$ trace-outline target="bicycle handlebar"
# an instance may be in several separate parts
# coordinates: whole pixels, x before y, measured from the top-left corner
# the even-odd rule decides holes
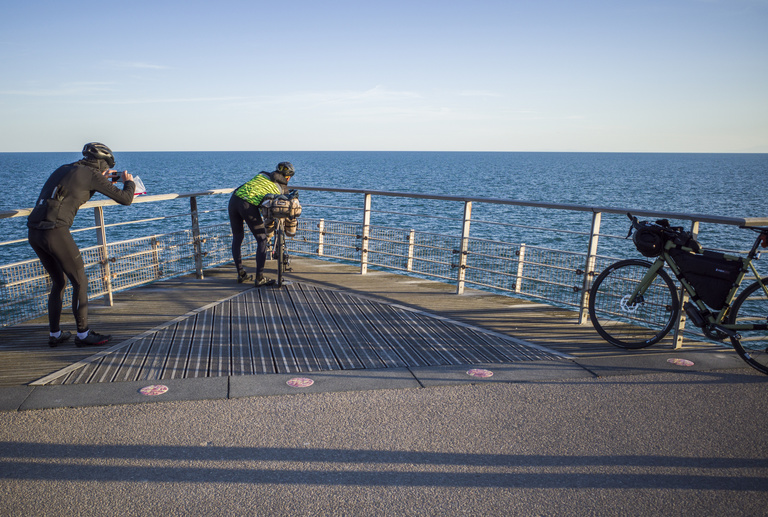
[[[653,222],[645,222],[642,224],[657,227],[666,237],[674,237],[683,233],[684,231],[683,227],[675,226],[670,226],[668,219],[663,219]],[[631,221],[631,226],[627,238],[631,235],[633,229],[638,229],[642,226],[640,221],[630,213],[627,214]]]

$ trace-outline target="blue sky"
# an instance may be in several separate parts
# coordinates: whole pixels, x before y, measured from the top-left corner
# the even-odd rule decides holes
[[[484,0],[290,1],[147,1],[99,2],[25,0],[0,6],[0,152],[77,150],[87,141],[102,141],[117,151],[250,150],[599,151],[612,152],[768,152],[768,0]]]

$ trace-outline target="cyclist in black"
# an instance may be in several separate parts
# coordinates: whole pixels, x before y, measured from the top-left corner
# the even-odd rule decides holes
[[[241,246],[245,235],[243,225],[245,221],[257,242],[255,287],[275,284],[274,279],[268,279],[263,276],[263,271],[266,261],[268,233],[258,207],[265,195],[270,194],[284,194],[288,192],[287,183],[296,171],[290,162],[280,162],[274,172],[261,172],[234,191],[229,202],[228,209],[233,238],[232,245],[232,254],[238,274],[238,282],[242,283],[251,279],[242,265]]]
[[[133,201],[135,186],[131,173],[113,170],[115,160],[111,150],[103,144],[94,142],[85,145],[82,152],[84,158],[77,162],[59,167],[48,179],[42,189],[36,204],[28,218],[28,236],[30,244],[51,277],[52,285],[48,303],[49,321],[49,344],[52,348],[69,339],[72,333],[60,331],[60,319],[62,308],[62,300],[67,277],[73,286],[72,307],[77,327],[75,343],[78,347],[100,345],[107,343],[111,337],[89,330],[87,309],[88,301],[87,294],[88,282],[81,254],[69,230],[79,208],[98,191],[123,205],[130,205]],[[121,174],[124,182],[123,190],[118,189],[113,183]]]

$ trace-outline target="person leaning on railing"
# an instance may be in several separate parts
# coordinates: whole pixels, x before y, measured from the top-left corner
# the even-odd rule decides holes
[[[257,243],[256,262],[256,273],[255,286],[272,285],[276,281],[264,277],[263,272],[266,262],[268,235],[268,230],[265,225],[258,207],[265,195],[270,194],[280,195],[288,192],[287,184],[295,172],[294,166],[289,162],[280,162],[273,172],[261,172],[235,190],[229,201],[228,210],[232,233],[232,253],[237,272],[238,283],[243,283],[252,279],[247,273],[242,263],[241,248],[244,237],[244,230],[243,223],[247,224]]]
[[[99,334],[88,328],[88,281],[81,254],[70,232],[70,228],[79,208],[97,192],[101,193],[123,205],[130,205],[133,201],[135,186],[132,175],[126,171],[121,172],[114,170],[115,160],[112,151],[104,144],[93,142],[85,145],[82,152],[84,158],[74,163],[61,166],[53,172],[44,185],[27,222],[29,242],[51,278],[52,284],[48,303],[49,325],[49,346],[54,347],[69,339],[71,332],[61,332],[60,325],[64,289],[68,277],[73,287],[72,306],[77,328],[75,343],[78,347],[104,345],[112,336]],[[124,183],[122,191],[113,184],[121,176]]]

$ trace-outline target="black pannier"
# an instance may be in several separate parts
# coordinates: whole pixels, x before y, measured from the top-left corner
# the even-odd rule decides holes
[[[720,310],[724,305],[726,297],[733,286],[741,270],[742,260],[729,260],[721,253],[706,251],[701,254],[691,253],[674,248],[669,252],[688,282],[692,285],[698,295],[705,304],[715,310]]]

